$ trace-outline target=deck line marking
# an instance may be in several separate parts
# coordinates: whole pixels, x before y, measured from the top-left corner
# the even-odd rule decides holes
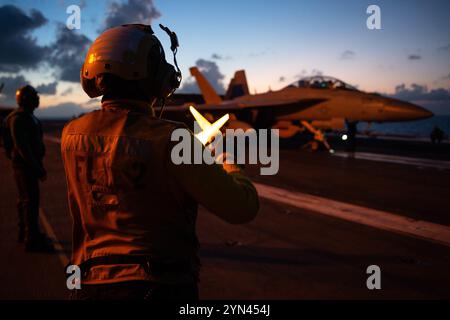
[[[351,158],[381,162],[395,163],[397,164],[410,165],[422,167],[427,167],[441,169],[450,169],[450,161],[421,158],[408,157],[391,155],[385,154],[381,154],[362,152],[349,153],[347,152],[336,152],[332,155],[345,158]]]
[[[414,219],[383,211],[360,206],[299,192],[291,191],[267,185],[254,182],[256,188],[260,197],[265,198],[280,203],[315,212],[336,218],[396,233],[445,245],[450,247],[450,227],[430,222]],[[53,142],[60,143],[61,139],[54,137],[46,136],[46,139]]]
[[[54,247],[58,254],[59,259],[62,264],[64,268],[68,265],[70,260],[69,259],[65,253],[63,248],[54,231],[43,209],[41,207],[40,209],[40,218],[43,226],[49,236],[54,239]]]
[[[254,183],[260,197],[302,209],[308,210],[329,216],[388,231],[450,246],[450,227],[425,221],[414,219],[383,211],[360,206],[311,195],[299,192],[291,191],[258,183]]]

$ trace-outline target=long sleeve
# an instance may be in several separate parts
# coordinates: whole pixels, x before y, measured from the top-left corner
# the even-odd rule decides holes
[[[38,158],[37,159],[32,150],[31,143],[30,145],[29,129],[26,124],[24,119],[20,117],[14,117],[11,121],[11,134],[14,145],[14,147],[19,154],[28,166],[30,166],[36,173],[39,178],[45,174],[45,170],[42,165]]]
[[[249,222],[256,217],[259,207],[259,198],[256,189],[250,181],[237,166],[227,167],[216,163],[209,165],[204,163],[200,164],[185,164],[175,165],[169,159],[169,172],[175,177],[186,193],[210,211],[222,219],[232,224],[240,224]],[[192,136],[196,143],[201,143]]]

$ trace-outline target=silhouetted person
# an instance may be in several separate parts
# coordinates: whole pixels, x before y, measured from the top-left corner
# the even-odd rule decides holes
[[[173,131],[179,128],[189,136],[190,142],[200,144],[184,124],[168,121],[155,117],[153,106],[157,98],[168,98],[180,84],[181,74],[165,60],[163,48],[149,25],[126,25],[107,30],[96,39],[89,50],[81,72],[82,87],[91,98],[102,96],[102,110],[94,111],[68,123],[63,130],[61,148],[67,180],[69,205],[73,220],[73,245],[72,264],[78,265],[82,272],[81,289],[73,291],[75,299],[198,299],[198,277],[200,268],[196,230],[197,207],[200,203],[226,222],[237,224],[248,222],[255,217],[259,205],[257,192],[250,181],[236,165],[174,164],[171,158]],[[172,36],[172,49],[176,49]]]
[[[444,131],[437,126],[434,126],[434,127],[430,135],[431,142],[434,144],[436,143],[439,144],[441,143],[444,137]]]
[[[43,135],[41,123],[33,114],[34,110],[39,107],[39,96],[36,90],[32,87],[28,85],[20,88],[16,92],[16,100],[19,108],[15,110],[5,119],[4,138],[4,145],[7,156],[11,160],[18,192],[18,202],[17,200],[19,222],[18,239],[19,242],[25,242],[25,247],[27,251],[41,251],[45,252],[52,251],[53,247],[49,238],[39,230],[39,199],[40,195],[39,182],[46,180],[46,172],[43,165],[43,160],[45,153],[45,147],[43,141]]]

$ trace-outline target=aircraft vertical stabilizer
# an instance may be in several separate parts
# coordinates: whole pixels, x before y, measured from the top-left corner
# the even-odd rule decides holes
[[[240,70],[236,71],[234,76],[231,80],[228,88],[226,94],[226,99],[232,99],[249,94],[249,90],[245,72],[245,70]]]
[[[197,67],[191,67],[190,70],[192,76],[194,76],[201,91],[206,104],[219,104],[223,101],[210,84],[199,70]]]

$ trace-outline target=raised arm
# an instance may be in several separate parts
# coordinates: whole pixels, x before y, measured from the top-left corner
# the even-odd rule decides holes
[[[241,169],[235,165],[221,165],[216,163],[209,165],[204,163],[200,164],[185,164],[175,165],[169,160],[169,172],[174,176],[185,191],[200,204],[222,219],[232,224],[241,224],[249,222],[255,218],[259,208],[259,198],[256,190],[249,178],[246,177]],[[192,134],[193,143],[200,143]]]

